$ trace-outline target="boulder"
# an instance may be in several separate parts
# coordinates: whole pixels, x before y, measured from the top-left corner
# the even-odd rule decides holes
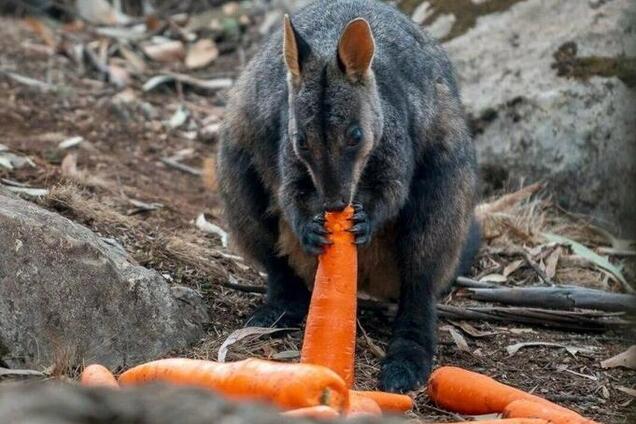
[[[87,228],[21,199],[0,193],[0,366],[37,368],[59,363],[99,362],[112,368],[123,367],[154,358],[187,346],[204,335],[203,326],[208,320],[206,309],[200,295],[192,290],[182,287],[173,287],[157,272],[137,265],[115,241],[101,238]]]
[[[634,88],[636,84],[636,45],[635,41],[636,4],[631,0],[591,0],[569,1],[535,0],[437,0],[433,1],[407,1],[414,18],[428,28],[441,40],[456,65],[465,105],[472,119],[484,183],[489,190],[542,180],[547,181],[558,202],[567,209],[591,214],[604,223],[622,229],[626,235],[636,235],[636,188],[636,105]]]

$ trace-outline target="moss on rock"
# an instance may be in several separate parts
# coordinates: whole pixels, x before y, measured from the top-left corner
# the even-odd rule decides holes
[[[517,3],[526,0],[490,0],[479,4],[475,3],[471,0],[427,0],[431,5],[433,12],[423,23],[425,26],[431,24],[441,16],[450,14],[455,16],[456,19],[449,33],[440,40],[443,42],[448,41],[465,33],[476,25],[477,19],[481,16],[504,11],[508,9]],[[400,9],[406,13],[411,14],[424,1],[420,0],[406,0],[400,3]]]

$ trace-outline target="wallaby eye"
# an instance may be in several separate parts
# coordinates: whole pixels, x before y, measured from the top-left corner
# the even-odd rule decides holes
[[[348,137],[347,144],[350,146],[355,146],[362,142],[363,138],[363,132],[361,128],[357,126],[354,126],[349,129],[348,133]]]

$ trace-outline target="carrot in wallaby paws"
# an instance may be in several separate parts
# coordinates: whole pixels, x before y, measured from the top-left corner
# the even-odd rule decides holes
[[[570,412],[580,416],[572,411],[555,404],[547,400],[496,381],[488,376],[451,366],[445,366],[437,369],[431,374],[427,389],[428,396],[439,406],[445,409],[463,414],[477,415],[495,413],[501,413],[508,404],[516,400],[527,400],[550,406],[555,409]]]
[[[334,409],[327,406],[322,405],[318,406],[295,409],[282,413],[282,415],[292,417],[303,418],[326,419],[330,419],[339,417],[339,413]]]
[[[281,363],[256,359],[249,359],[237,362],[228,363],[180,358],[160,360],[140,365],[123,373],[119,379],[120,385],[135,385],[158,381],[207,388],[231,399],[259,401],[271,404],[285,410],[323,405],[332,407],[338,411],[347,409],[349,396],[348,389],[343,379],[330,369],[318,365]]]
[[[352,387],[354,375],[354,362],[356,335],[357,275],[357,252],[353,234],[349,231],[352,225],[353,208],[349,205],[344,211],[326,213],[326,228],[330,233],[329,237],[332,244],[326,247],[324,253],[320,256],[308,314],[301,356],[301,363],[322,365],[333,370],[344,379],[348,387]]]
[[[91,386],[108,387],[118,389],[119,385],[114,375],[108,369],[101,365],[93,364],[86,367],[80,375],[80,384],[84,386]]]
[[[375,401],[383,412],[396,413],[405,413],[413,408],[413,400],[409,396],[400,394],[376,391],[350,391],[350,399],[353,393],[354,395],[366,397]]]
[[[597,424],[593,421],[582,417],[574,411],[564,410],[562,408],[556,409],[552,406],[528,400],[516,400],[507,405],[504,409],[502,415],[505,418],[538,418],[545,419],[554,424]]]

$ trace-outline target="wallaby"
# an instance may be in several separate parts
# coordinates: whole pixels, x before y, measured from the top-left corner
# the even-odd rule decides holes
[[[282,28],[249,63],[233,90],[222,130],[218,162],[220,190],[225,206],[227,224],[236,247],[266,271],[268,286],[265,304],[257,309],[247,324],[264,327],[299,325],[306,314],[318,256],[328,241],[323,218],[325,211],[341,210],[350,203],[355,207],[352,231],[359,246],[359,289],[375,297],[398,300],[399,306],[391,341],[381,370],[380,385],[384,390],[405,392],[425,383],[431,368],[435,345],[437,295],[471,262],[479,244],[479,229],[473,217],[477,190],[476,157],[463,112],[451,64],[441,47],[394,7],[372,0],[317,0],[290,18],[286,16]]]

